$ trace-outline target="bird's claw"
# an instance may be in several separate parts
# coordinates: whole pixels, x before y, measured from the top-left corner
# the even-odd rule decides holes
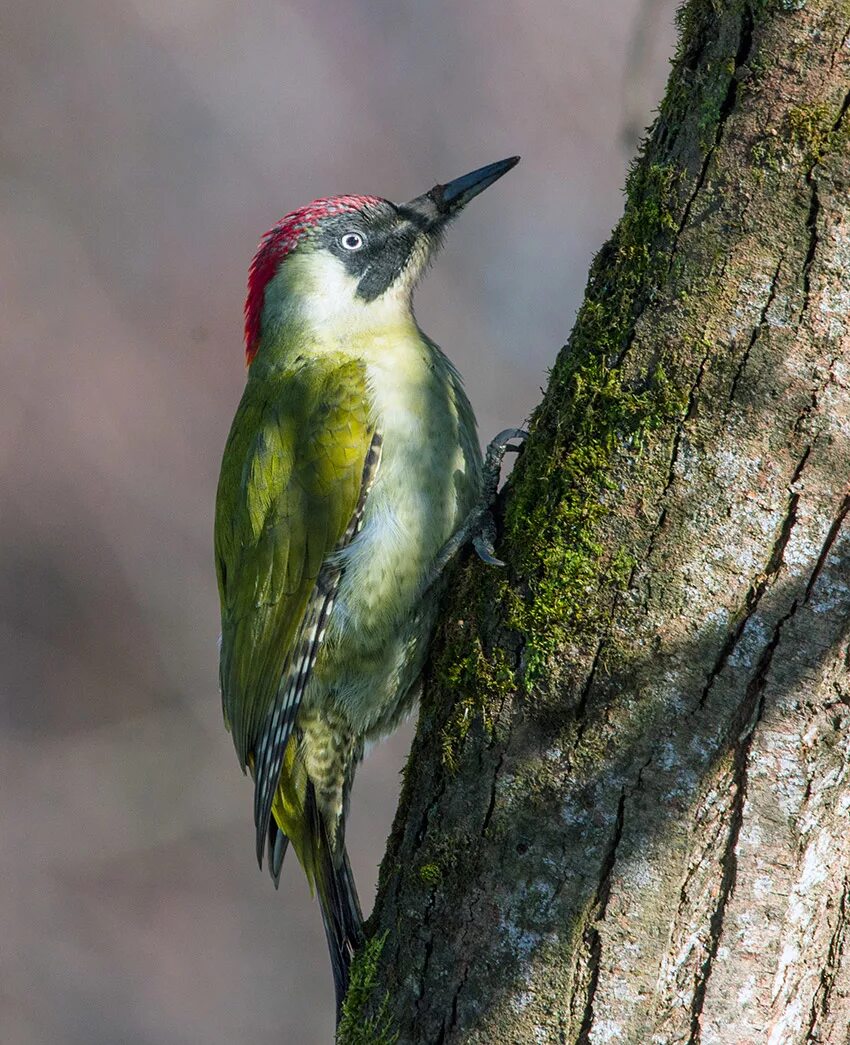
[[[518,453],[528,435],[526,430],[511,428],[502,431],[489,443],[485,455],[483,470],[481,512],[476,532],[474,526],[472,530],[475,534],[471,540],[480,559],[488,565],[502,567],[506,564],[495,556],[494,547],[496,528],[491,511],[491,507],[496,498],[503,459],[506,452],[510,451]],[[512,445],[511,440],[517,440],[520,445]]]
[[[528,432],[522,429],[510,428],[502,431],[493,438],[488,445],[485,454],[485,471],[499,468],[506,452],[519,452],[523,444],[528,437]],[[517,440],[519,445],[512,445],[512,440]]]
[[[491,509],[496,498],[504,454],[508,451],[519,452],[528,434],[525,430],[512,428],[503,430],[488,444],[483,465],[481,497],[478,506],[471,511],[464,522],[440,550],[424,582],[423,590],[428,590],[442,574],[444,569],[466,542],[471,541],[479,558],[488,566],[503,567],[507,565],[495,555],[494,544],[496,537],[496,528]],[[512,440],[518,441],[519,445],[511,445]]]
[[[480,559],[487,565],[498,567],[505,567],[505,562],[499,559],[493,554],[494,550],[490,541],[481,534],[473,538],[473,545]]]
[[[527,439],[529,434],[526,430],[517,428],[510,428],[502,431],[495,436],[490,442],[489,447],[494,447],[499,446],[506,450],[518,451],[519,447],[509,446],[510,441],[515,439],[520,441],[520,445]]]
[[[472,543],[479,558],[487,565],[499,567],[504,567],[505,563],[496,557],[494,549],[495,531],[495,523],[489,510],[483,514],[479,524],[479,529],[472,539]]]

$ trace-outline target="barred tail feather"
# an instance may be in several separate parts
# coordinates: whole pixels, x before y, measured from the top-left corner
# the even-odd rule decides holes
[[[354,954],[363,942],[363,920],[356,888],[343,838],[332,848],[324,820],[316,804],[313,788],[311,783],[308,787],[307,810],[310,819],[314,851],[314,875],[331,961],[335,990],[337,1023],[341,1015],[342,1005],[348,988],[350,964]]]

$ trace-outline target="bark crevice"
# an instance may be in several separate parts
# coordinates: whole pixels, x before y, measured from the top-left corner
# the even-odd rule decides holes
[[[771,280],[766,300],[760,312],[758,321],[754,328],[734,374],[728,398],[730,407],[735,398],[739,382],[748,362],[752,350],[763,331],[768,324],[767,315],[775,300],[779,278],[784,258],[784,253],[777,264]]]
[[[812,1002],[805,1040],[806,1045],[824,1045],[824,1040],[818,1029],[818,1025],[829,1012],[831,997],[844,953],[849,913],[848,908],[848,894],[850,894],[850,881],[845,877],[839,903],[835,927],[830,940],[826,964],[821,971],[818,986]]]
[[[719,108],[713,141],[706,151],[693,189],[686,200],[681,220],[672,244],[668,271],[671,270],[678,250],[680,236],[690,222],[693,204],[704,186],[708,173],[710,163],[722,140],[726,124],[735,109],[741,72],[752,52],[754,24],[752,11],[749,5],[745,3],[741,15],[738,45],[734,60],[734,64],[723,100]]]
[[[586,996],[584,1001],[582,1022],[576,1040],[576,1045],[590,1045],[594,1014],[593,1004],[599,979],[602,947],[601,935],[595,923],[604,919],[610,894],[610,883],[616,861],[616,854],[622,837],[625,818],[625,805],[628,791],[623,786],[618,806],[614,828],[608,851],[601,866],[599,885],[588,916],[588,923],[582,936],[587,955],[587,964],[589,973]]]
[[[710,919],[707,952],[695,984],[691,1009],[691,1029],[688,1045],[701,1045],[702,1036],[701,1019],[709,982],[720,945],[728,903],[735,890],[738,868],[737,848],[743,823],[747,791],[749,755],[753,737],[764,710],[764,691],[774,654],[779,644],[783,627],[795,614],[798,604],[796,599],[788,611],[777,623],[759,662],[756,672],[748,686],[743,711],[746,724],[734,747],[732,777],[735,788],[731,809],[727,839],[721,861],[721,880],[715,907]]]
[[[811,272],[817,252],[819,240],[818,231],[818,220],[821,208],[817,180],[812,172],[808,173],[807,180],[810,190],[810,202],[806,220],[807,246],[802,271],[803,297],[803,312],[808,311],[811,295]]]
[[[766,593],[770,590],[782,567],[785,551],[791,537],[797,518],[800,494],[792,488],[799,480],[810,454],[810,447],[806,447],[794,471],[789,484],[789,500],[774,544],[767,563],[763,571],[748,591],[744,601],[744,612],[724,643],[716,660],[712,665],[700,694],[698,705],[704,708],[714,684],[723,671],[739,643],[749,623],[758,610]]]
[[[819,553],[806,588],[805,599],[808,602],[842,526],[850,510],[850,491],[844,497],[829,530]]]

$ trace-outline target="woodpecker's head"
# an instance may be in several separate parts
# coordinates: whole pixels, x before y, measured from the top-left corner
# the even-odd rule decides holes
[[[265,335],[290,323],[316,328],[326,324],[376,325],[410,309],[413,289],[440,241],[444,228],[466,203],[516,165],[520,157],[512,157],[477,170],[444,185],[438,185],[404,205],[371,196],[342,196],[320,199],[284,217],[263,238],[250,267],[245,312],[246,359],[250,365]]]

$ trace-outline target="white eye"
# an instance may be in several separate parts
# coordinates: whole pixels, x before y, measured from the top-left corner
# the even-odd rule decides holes
[[[363,237],[359,233],[353,232],[348,232],[341,237],[340,242],[343,248],[350,251],[356,251],[362,248],[364,241]]]

